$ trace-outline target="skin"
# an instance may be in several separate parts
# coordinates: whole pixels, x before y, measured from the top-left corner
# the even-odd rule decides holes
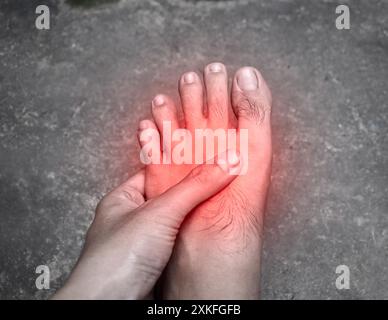
[[[203,83],[200,77],[194,72],[184,73],[179,82],[179,91],[185,122],[183,126],[178,120],[178,111],[171,98],[165,95],[156,96],[152,104],[153,120],[143,120],[139,125],[140,134],[146,128],[153,128],[159,131],[163,141],[163,121],[171,121],[172,129],[187,128],[194,135],[194,129],[204,128],[219,129],[235,128],[238,130],[247,129],[249,138],[248,148],[249,162],[247,174],[239,176],[223,190],[195,208],[185,220],[180,230],[172,256],[165,272],[162,287],[163,299],[259,299],[259,289],[262,224],[270,178],[272,153],[271,146],[271,124],[270,120],[272,100],[271,94],[265,81],[259,71],[251,67],[245,67],[238,70],[233,79],[231,92],[228,91],[228,78],[225,66],[220,63],[213,63],[205,67]],[[182,179],[194,166],[190,165],[162,164],[151,164],[145,167],[145,194],[148,199],[152,199],[170,188]],[[139,143],[144,146],[144,140]]]
[[[248,159],[243,159],[238,149],[219,154],[215,160],[215,164],[207,164],[196,167],[192,165],[150,165],[104,197],[97,207],[95,218],[88,232],[83,251],[66,284],[54,295],[52,299],[139,299],[150,298],[156,283],[165,269],[162,293],[165,298],[230,299],[258,298],[260,265],[262,218],[269,181],[271,158],[271,131],[270,122],[271,96],[265,81],[257,70],[245,67],[237,72],[233,81],[230,104],[225,67],[221,64],[206,66],[204,80],[206,88],[207,103],[203,104],[203,88],[200,78],[195,73],[183,74],[179,87],[185,119],[185,127],[192,131],[197,128],[225,128],[249,129],[249,163],[247,175],[236,176]],[[158,96],[153,103],[153,121],[145,120],[139,124],[139,136],[147,128],[160,128],[164,120],[172,121],[174,128],[180,128],[177,118],[177,111],[171,99],[166,96]]]
[[[140,299],[151,298],[155,284],[165,268],[171,256],[178,231],[186,215],[201,203],[227,186],[236,176],[230,173],[240,171],[241,166],[236,154],[237,162],[227,162],[226,154],[221,154],[215,160],[215,164],[199,166],[188,173],[184,179],[165,192],[148,200],[144,199],[145,187],[145,171],[141,171],[103,198],[97,207],[94,221],[88,231],[83,251],[67,282],[52,298],[57,299]]]

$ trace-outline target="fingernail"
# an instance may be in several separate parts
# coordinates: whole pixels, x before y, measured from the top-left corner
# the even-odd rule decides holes
[[[224,171],[229,174],[239,174],[236,170],[240,163],[240,159],[236,151],[234,150],[228,150],[218,156],[217,163],[223,171]]]
[[[209,66],[209,70],[212,72],[220,72],[222,71],[222,67],[221,64],[217,63],[214,63]]]
[[[229,167],[233,167],[237,166],[240,162],[239,156],[235,150],[229,150],[228,153],[228,161]]]
[[[247,91],[256,90],[258,87],[258,82],[257,77],[253,70],[251,68],[247,67],[241,70],[238,74],[237,79],[237,83],[240,88],[241,89]]]
[[[194,82],[195,78],[193,73],[191,72],[187,73],[186,73],[183,78],[184,82],[184,83],[189,84],[195,83]]]
[[[148,128],[148,122],[147,120],[143,120],[139,122],[139,128],[140,130],[144,130]]]
[[[153,104],[156,106],[162,106],[164,104],[164,100],[163,96],[159,95],[155,97],[153,101]]]

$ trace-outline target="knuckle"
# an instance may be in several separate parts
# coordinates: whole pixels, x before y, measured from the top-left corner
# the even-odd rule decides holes
[[[209,173],[211,173],[209,169],[210,165],[203,165],[199,167],[198,167],[191,171],[190,176],[191,180],[195,183],[200,184],[198,185],[208,184],[212,179],[212,175]]]
[[[139,205],[143,202],[143,198],[141,194],[136,190],[135,189],[132,189],[128,190],[122,190],[121,193],[121,198],[122,196],[123,200],[128,201],[135,204]]]
[[[125,207],[131,209],[135,208],[139,206],[144,202],[144,198],[142,196],[137,190],[133,189],[126,189],[122,190],[117,190],[108,194],[103,197],[97,205],[96,210],[96,215],[102,215],[110,211],[115,208],[120,207]]]

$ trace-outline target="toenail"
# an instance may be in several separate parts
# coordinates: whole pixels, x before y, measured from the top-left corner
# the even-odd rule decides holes
[[[189,84],[193,83],[195,78],[194,79],[194,74],[190,72],[191,73],[186,73],[183,78],[184,82],[184,83]]]
[[[257,77],[255,73],[252,68],[244,68],[238,72],[237,79],[237,83],[240,88],[240,89],[249,91],[252,90],[256,90],[258,87],[258,82]]]
[[[147,120],[143,120],[139,122],[139,128],[140,130],[144,130],[148,128],[148,122]]]
[[[209,70],[212,72],[220,72],[222,71],[222,67],[221,64],[217,63],[214,63],[209,66]]]
[[[155,97],[153,101],[153,104],[156,106],[162,106],[164,103],[164,98],[160,95],[159,95]]]

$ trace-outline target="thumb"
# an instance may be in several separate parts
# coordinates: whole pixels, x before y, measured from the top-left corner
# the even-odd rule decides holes
[[[167,221],[171,221],[175,225],[170,227],[179,227],[188,213],[201,203],[217,193],[234,180],[241,170],[242,165],[240,158],[234,150],[228,150],[213,159],[212,164],[206,163],[195,168],[179,183],[158,197],[151,200],[149,204],[151,210],[156,212],[163,217],[168,217]]]

